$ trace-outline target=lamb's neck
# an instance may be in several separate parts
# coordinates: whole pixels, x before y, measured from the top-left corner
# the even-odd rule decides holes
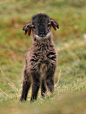
[[[48,44],[46,45],[51,44],[52,40],[50,36],[49,38],[45,39],[40,39],[40,40],[36,38],[34,38],[33,43],[34,44],[40,45],[44,44],[44,45]]]

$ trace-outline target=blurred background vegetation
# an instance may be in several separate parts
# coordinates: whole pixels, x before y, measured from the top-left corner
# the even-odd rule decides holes
[[[86,1],[84,0],[29,0],[0,0],[0,108],[1,114],[9,114],[14,113],[23,114],[24,112],[27,114],[31,113],[30,114],[34,113],[38,114],[42,113],[51,114],[86,114]],[[58,67],[55,74],[55,85],[57,82],[60,70],[61,70],[61,73],[59,82],[58,86],[55,86],[55,92],[51,94],[51,96],[47,95],[45,99],[42,99],[40,95],[40,91],[39,94],[38,101],[31,104],[29,103],[31,92],[31,90],[29,93],[27,102],[23,104],[19,104],[18,101],[21,93],[22,75],[23,67],[25,63],[25,54],[30,46],[32,42],[31,38],[23,34],[25,33],[21,30],[24,25],[24,24],[30,21],[32,16],[36,14],[39,13],[45,13],[56,20],[59,23],[60,29],[56,31],[55,32],[52,28],[53,34],[53,38],[55,45],[55,46],[58,51]],[[45,107],[46,104],[46,109]]]

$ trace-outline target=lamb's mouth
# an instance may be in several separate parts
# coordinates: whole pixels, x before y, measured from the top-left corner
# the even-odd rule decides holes
[[[36,38],[40,40],[43,39],[41,40],[49,38],[52,34],[52,32],[51,32],[47,33],[47,34],[43,36],[42,34],[42,36],[38,35],[35,35]]]

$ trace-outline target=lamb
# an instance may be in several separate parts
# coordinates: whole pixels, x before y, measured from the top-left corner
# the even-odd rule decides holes
[[[45,88],[48,88],[50,92],[53,92],[54,90],[54,74],[56,69],[57,63],[57,52],[54,46],[53,39],[52,41],[52,36],[51,25],[56,31],[56,27],[59,28],[59,26],[57,22],[53,19],[51,17],[50,19],[48,15],[41,13],[32,17],[32,20],[24,25],[23,29],[25,32],[26,35],[28,31],[28,35],[30,35],[32,30],[32,40],[33,40],[32,44],[30,48],[26,54],[26,63],[24,67],[23,77],[23,81],[22,92],[20,100],[21,101],[25,100],[26,101],[29,89],[32,84],[32,93],[30,101],[36,100],[37,98],[39,88],[41,87],[41,95],[44,96],[44,93],[45,95],[47,89]]]

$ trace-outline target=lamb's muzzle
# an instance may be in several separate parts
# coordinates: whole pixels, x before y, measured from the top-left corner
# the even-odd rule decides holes
[[[51,35],[52,37],[52,32],[47,33],[45,36],[40,37],[42,36],[35,35],[35,37],[39,40],[43,40],[49,38]]]
[[[32,30],[32,34],[33,42],[31,46],[31,47],[26,54],[26,63],[24,68],[23,77],[22,95],[21,96],[20,101],[26,100],[27,99],[27,95],[31,85],[32,83],[32,90],[31,101],[37,99],[37,96],[39,88],[41,87],[41,94],[43,97],[46,92],[46,87],[48,87],[49,91],[52,92],[54,91],[54,74],[56,69],[57,63],[57,53],[52,40],[52,36],[51,25],[56,31],[56,27],[59,28],[59,26],[57,22],[56,21],[45,14],[38,14],[34,16],[33,16],[31,21],[25,24],[25,27],[24,25],[23,29],[25,32],[26,35],[27,31],[29,36]]]

